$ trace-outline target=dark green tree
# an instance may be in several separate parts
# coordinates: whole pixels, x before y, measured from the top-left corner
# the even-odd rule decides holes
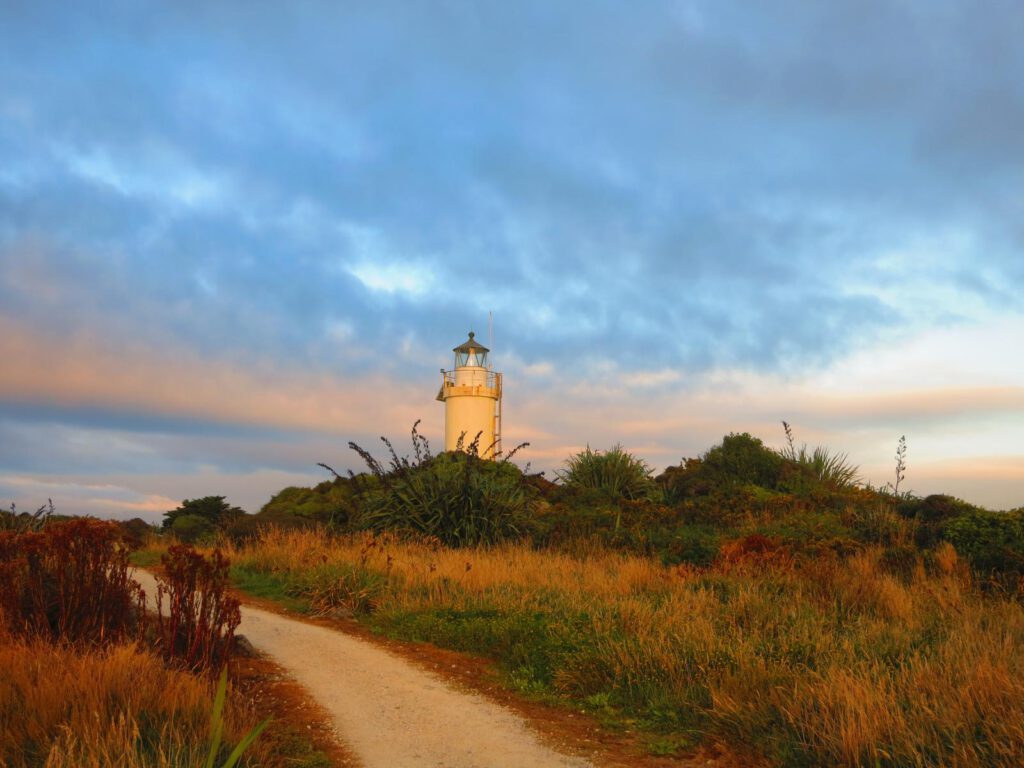
[[[193,541],[222,529],[247,514],[243,509],[227,503],[224,496],[208,496],[191,500],[185,499],[179,507],[164,514],[163,528],[170,530],[185,540]]]
[[[736,486],[751,485],[773,490],[778,486],[783,466],[783,457],[764,445],[761,440],[746,433],[731,433],[723,438],[722,443],[708,450],[701,458],[702,463],[701,472],[710,481],[726,486]]]

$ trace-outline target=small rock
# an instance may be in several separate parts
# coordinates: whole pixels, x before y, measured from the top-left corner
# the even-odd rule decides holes
[[[237,655],[245,657],[254,657],[258,655],[257,650],[245,635],[238,634],[234,636],[234,651]]]

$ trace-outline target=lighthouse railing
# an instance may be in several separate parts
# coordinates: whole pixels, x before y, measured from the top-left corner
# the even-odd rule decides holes
[[[493,371],[480,371],[486,374],[484,381],[480,386],[490,390],[497,390],[500,394],[501,384],[501,373]],[[456,386],[456,370],[442,370],[442,386],[446,388]]]

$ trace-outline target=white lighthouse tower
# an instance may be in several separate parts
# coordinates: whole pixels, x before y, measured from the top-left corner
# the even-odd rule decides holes
[[[442,384],[436,399],[445,403],[445,451],[455,451],[461,438],[464,451],[480,435],[478,444],[479,454],[482,458],[494,459],[501,455],[501,424],[502,374],[491,370],[487,357],[489,350],[474,339],[474,333],[470,331],[466,342],[454,348],[455,366],[453,370],[441,370]]]

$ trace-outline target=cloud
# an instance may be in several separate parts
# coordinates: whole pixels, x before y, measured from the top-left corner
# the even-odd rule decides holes
[[[42,3],[6,4],[0,12],[0,414],[33,458],[3,466],[38,467],[46,451],[25,430],[46,428],[68,462],[103,473],[88,457],[112,440],[112,469],[144,465],[149,473],[198,471],[185,450],[187,435],[225,475],[274,467],[271,445],[290,469],[301,441],[402,434],[417,417],[435,418],[432,371],[448,362],[450,348],[495,312],[497,361],[509,371],[509,427],[551,467],[575,446],[621,439],[665,463],[704,449],[730,428],[771,431],[788,414],[809,432],[871,456],[900,431],[975,428],[960,450],[969,454],[1000,419],[1012,424],[1021,382],[1009,350],[1024,314],[1023,96],[1014,75],[1024,67],[1024,15],[1010,2],[877,3],[780,0],[759,5],[695,0],[650,4],[641,11],[605,3],[417,7],[404,3],[276,5],[185,3],[155,10],[115,4],[87,11]],[[1006,433],[995,430],[999,450],[1013,456]]]

